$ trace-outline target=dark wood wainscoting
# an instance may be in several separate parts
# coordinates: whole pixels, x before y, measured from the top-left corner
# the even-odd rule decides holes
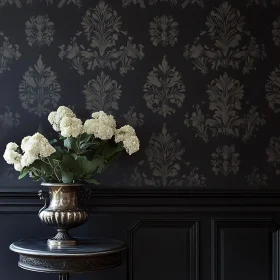
[[[91,217],[88,223],[79,228],[72,231],[74,235],[88,237],[99,236],[124,240],[129,245],[123,266],[110,271],[71,276],[73,280],[89,279],[106,280],[244,280],[280,280],[279,265],[280,207],[280,191],[222,191],[134,190],[103,189],[94,191],[88,204],[91,210]],[[42,204],[36,193],[19,193],[1,192],[0,197],[0,222],[1,226],[0,245],[0,280],[36,280],[52,280],[57,279],[57,275],[48,275],[29,272],[17,268],[17,256],[8,250],[9,244],[17,239],[42,237],[54,234],[54,230],[41,224],[37,216],[38,211]]]

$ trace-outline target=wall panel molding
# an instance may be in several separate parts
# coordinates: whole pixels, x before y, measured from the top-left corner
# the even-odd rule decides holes
[[[88,202],[89,208],[96,213],[153,213],[210,213],[269,213],[280,214],[280,191],[271,190],[263,191],[233,191],[177,190],[149,189],[113,189],[105,188],[103,189],[93,189],[91,197]],[[0,192],[0,212],[17,212],[20,207],[21,212],[38,212],[38,209],[42,206],[43,202],[39,200],[37,192]]]

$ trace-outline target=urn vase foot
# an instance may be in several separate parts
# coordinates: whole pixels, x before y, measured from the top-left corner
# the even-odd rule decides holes
[[[67,230],[62,230],[58,229],[57,232],[56,236],[48,240],[47,242],[50,247],[59,247],[76,246],[78,243],[78,239],[72,237]]]

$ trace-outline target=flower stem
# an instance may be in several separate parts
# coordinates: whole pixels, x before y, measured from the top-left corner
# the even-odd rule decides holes
[[[59,181],[57,182],[61,182],[61,179],[60,181],[59,177],[56,172],[56,167],[58,166],[53,166],[51,163],[50,159],[48,157],[47,159],[49,163],[49,166],[50,164],[53,169],[53,171],[57,180]]]

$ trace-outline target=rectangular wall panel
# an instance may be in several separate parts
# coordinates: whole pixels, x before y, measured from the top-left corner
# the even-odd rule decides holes
[[[250,279],[259,280],[278,280],[278,259],[279,237],[279,231],[277,225],[270,219],[263,219],[216,219],[212,220],[212,240],[211,245],[212,249],[211,260],[212,280],[246,280]]]
[[[167,280],[173,279],[188,280],[198,280],[199,240],[199,234],[198,221],[183,219],[145,219],[138,222],[128,231],[129,237],[129,267],[129,280],[152,280],[156,279]]]

